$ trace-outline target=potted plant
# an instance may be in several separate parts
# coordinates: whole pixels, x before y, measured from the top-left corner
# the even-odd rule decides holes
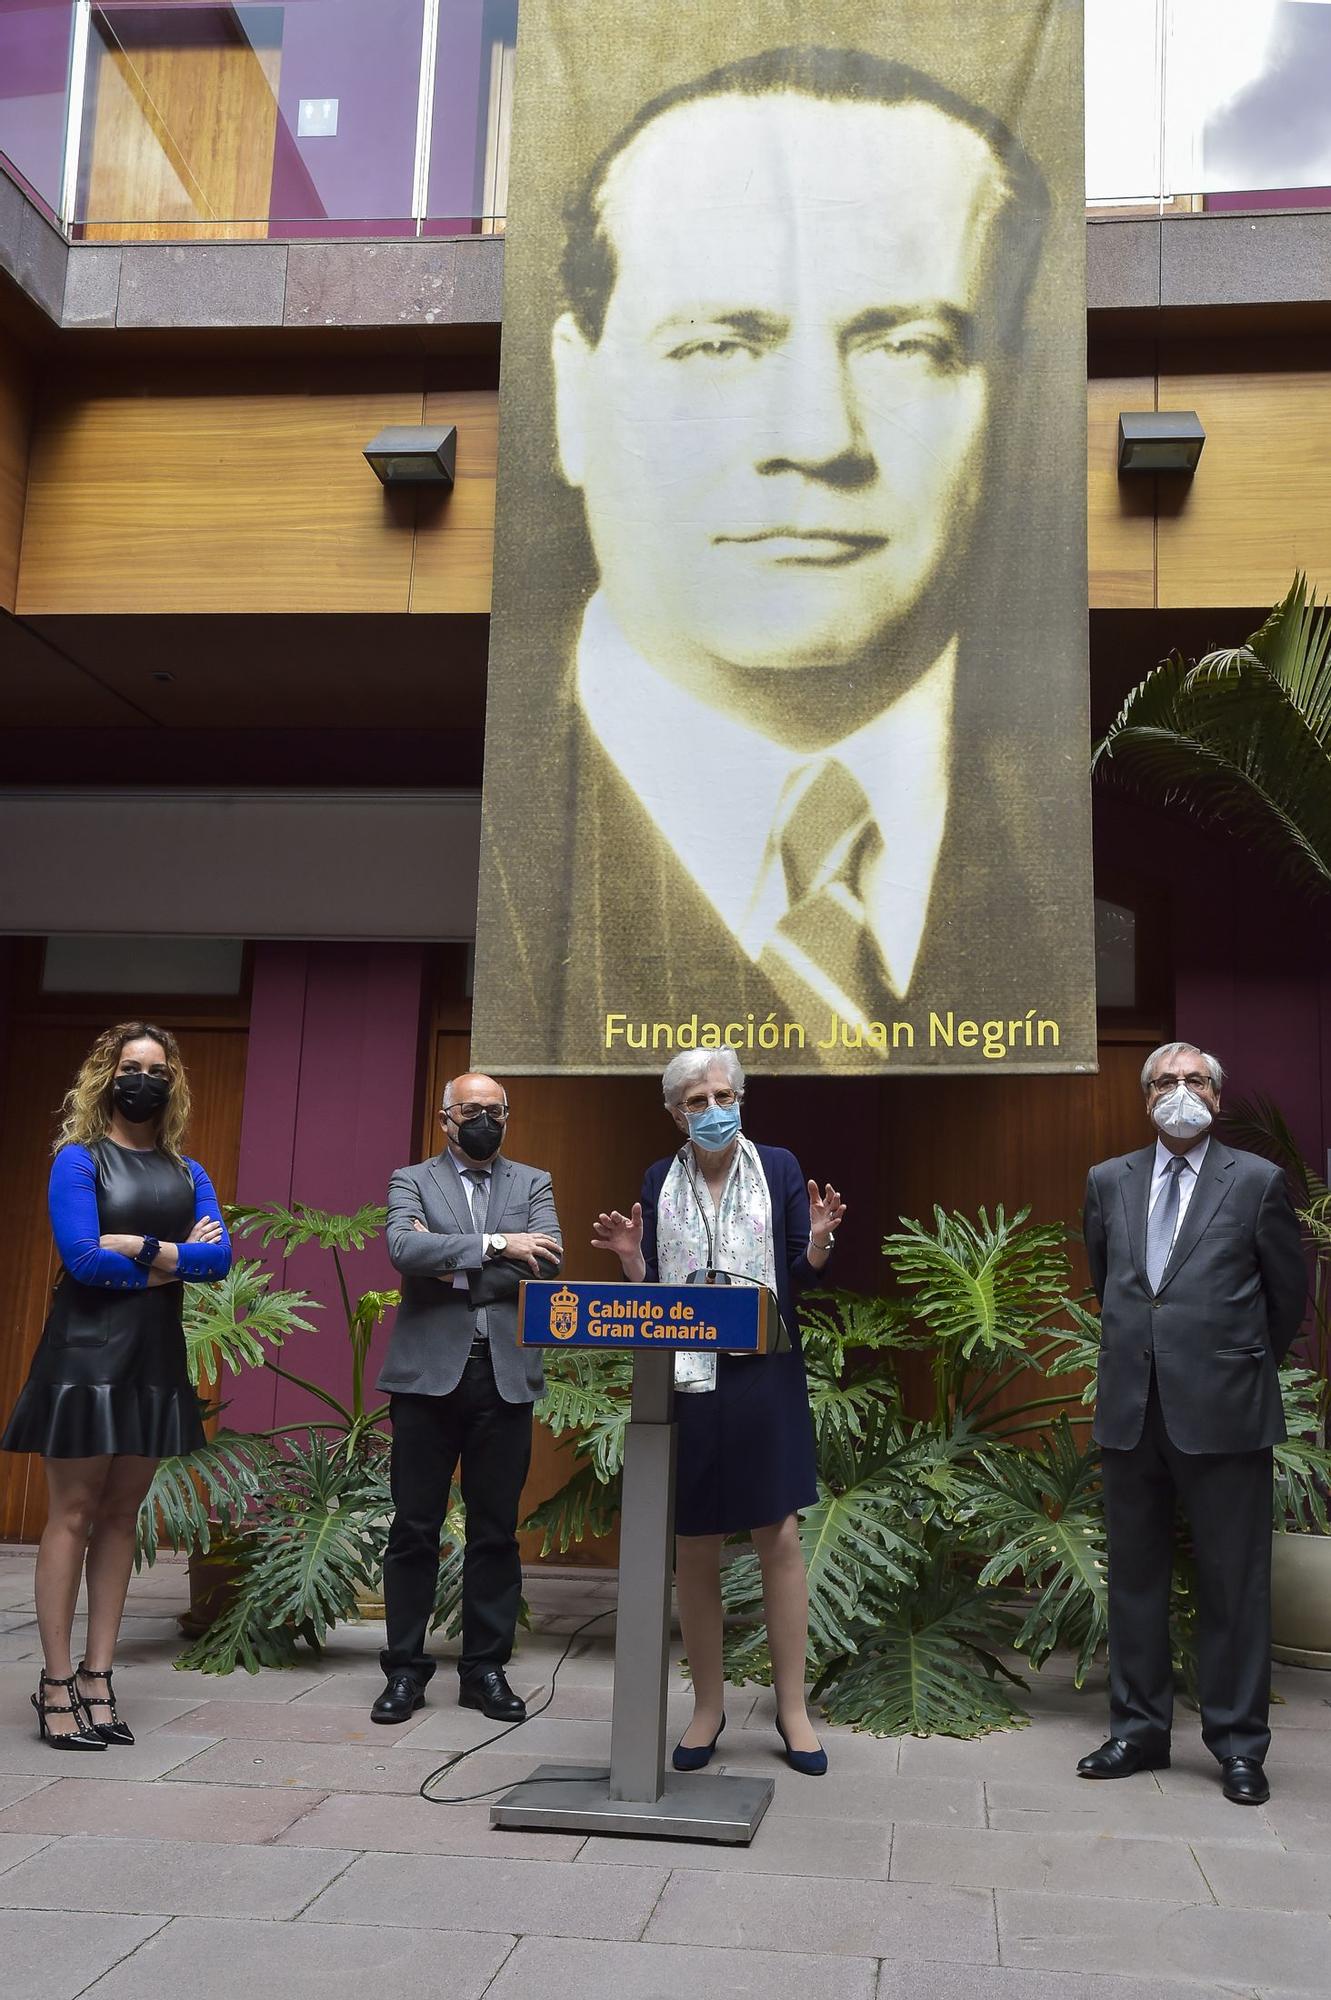
[[[140,1516],[140,1558],[150,1564],[161,1545],[189,1552],[193,1566],[223,1553],[227,1587],[191,1609],[193,1641],[176,1664],[216,1673],[292,1664],[302,1643],[319,1651],[335,1623],[351,1618],[380,1590],[383,1552],[392,1508],[388,1477],[387,1405],[367,1408],[364,1377],[373,1330],[399,1296],[395,1291],[351,1291],[345,1261],[380,1233],[387,1215],[369,1205],[351,1216],[272,1204],[228,1212],[234,1235],[282,1245],[285,1255],[313,1243],[331,1255],[349,1351],[351,1393],[346,1401],[287,1367],[285,1346],[291,1335],[314,1330],[304,1313],[322,1309],[303,1292],[273,1289],[270,1275],[255,1260],[240,1260],[220,1287],[187,1287],[187,1345],[195,1384],[215,1380],[223,1367],[263,1366],[310,1397],[320,1412],[255,1435],[221,1431],[202,1452],[161,1464]],[[460,1597],[462,1534],[456,1508],[451,1512],[434,1625],[453,1617]],[[203,1570],[200,1595],[219,1579]]]

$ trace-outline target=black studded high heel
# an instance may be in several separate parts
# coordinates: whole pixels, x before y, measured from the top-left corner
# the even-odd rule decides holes
[[[108,1744],[94,1731],[90,1723],[63,1733],[50,1730],[47,1719],[49,1715],[68,1714],[78,1718],[86,1714],[77,1690],[76,1677],[72,1675],[66,1679],[49,1676],[43,1669],[40,1675],[38,1692],[30,1697],[37,1714],[41,1740],[55,1748],[76,1751],[104,1751]],[[66,1689],[70,1700],[65,1704],[47,1702],[43,1690],[48,1686]]]
[[[119,1720],[112,1685],[111,1670],[91,1670],[81,1661],[74,1676],[106,1682],[106,1695],[102,1697],[79,1697],[88,1715],[91,1730],[106,1745],[133,1745],[135,1738],[129,1726]],[[91,1712],[93,1706],[109,1708],[111,1721],[103,1723],[92,1721]]]

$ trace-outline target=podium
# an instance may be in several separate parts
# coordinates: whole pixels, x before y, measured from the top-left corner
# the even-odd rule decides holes
[[[519,1342],[526,1346],[590,1348],[634,1354],[631,1414],[625,1440],[610,1756],[609,1768],[544,1764],[491,1807],[492,1826],[748,1844],[772,1801],[773,1780],[708,1773],[680,1774],[666,1768],[670,1619],[676,1454],[674,1359],[676,1351],[762,1355],[785,1343],[775,1299],[759,1286],[568,1283],[528,1281],[519,1295]]]

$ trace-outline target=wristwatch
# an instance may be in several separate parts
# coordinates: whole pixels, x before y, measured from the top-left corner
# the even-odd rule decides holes
[[[161,1247],[159,1238],[149,1235],[145,1235],[141,1249],[133,1260],[136,1264],[145,1268],[151,1268]]]
[[[834,1234],[830,1234],[822,1245],[817,1244],[811,1235],[809,1241],[809,1248],[819,1248],[829,1251],[834,1248],[836,1239]]]
[[[500,1234],[491,1234],[488,1243],[489,1254],[495,1257],[502,1257],[507,1253],[508,1241],[506,1237]]]

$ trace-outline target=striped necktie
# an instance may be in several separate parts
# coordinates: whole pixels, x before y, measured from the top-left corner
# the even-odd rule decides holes
[[[782,965],[806,988],[832,987],[836,1010],[852,1019],[869,1018],[890,983],[880,954],[868,928],[861,886],[867,870],[882,854],[883,843],[864,790],[842,763],[828,758],[819,768],[803,767],[787,786],[787,808],[776,837],[789,903],[765,955],[778,961],[772,977],[780,990],[790,988],[779,969]]]

